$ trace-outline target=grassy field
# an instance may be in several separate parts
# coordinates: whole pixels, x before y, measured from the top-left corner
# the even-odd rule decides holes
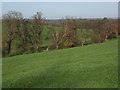
[[[89,46],[78,47],[60,50],[55,50],[41,53],[37,53],[24,55],[15,56],[13,57],[3,58],[3,88],[21,88],[19,87],[30,88],[113,88],[117,87],[118,79],[118,39],[114,39],[104,42],[104,43],[88,45]]]

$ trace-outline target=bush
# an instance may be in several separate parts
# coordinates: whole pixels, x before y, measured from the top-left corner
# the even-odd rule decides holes
[[[65,48],[72,47],[74,43],[72,42],[65,42],[64,45]]]

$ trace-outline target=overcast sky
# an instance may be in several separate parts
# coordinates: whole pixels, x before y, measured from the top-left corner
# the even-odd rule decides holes
[[[81,2],[3,2],[2,5],[2,11],[3,13],[1,14],[4,14],[11,10],[16,11],[18,11],[22,13],[25,18],[29,18],[35,14],[40,11],[41,13],[42,11],[43,17],[44,17],[48,19],[58,19],[68,16],[72,16],[76,18],[101,18],[105,17],[112,18],[117,18],[118,16],[118,3],[116,2],[83,2],[85,3]]]

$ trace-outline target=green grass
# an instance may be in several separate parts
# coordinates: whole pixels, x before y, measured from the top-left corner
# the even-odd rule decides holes
[[[13,57],[3,58],[2,63],[3,61],[3,88],[30,88],[117,88],[118,78],[118,39],[113,39],[115,40],[111,40],[104,42],[106,43],[87,45],[89,46],[78,47],[66,49],[50,51],[41,53],[37,53],[24,55],[15,56]]]

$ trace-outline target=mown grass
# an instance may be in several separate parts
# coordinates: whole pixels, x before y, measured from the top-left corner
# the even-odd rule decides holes
[[[106,41],[105,43],[89,45],[81,47],[77,47],[73,48],[65,49],[50,51],[41,53],[37,53],[24,55],[15,56],[13,57],[3,58],[2,62],[3,73],[2,72],[3,78],[3,88],[53,88],[117,88],[118,78],[118,38],[114,40]]]

